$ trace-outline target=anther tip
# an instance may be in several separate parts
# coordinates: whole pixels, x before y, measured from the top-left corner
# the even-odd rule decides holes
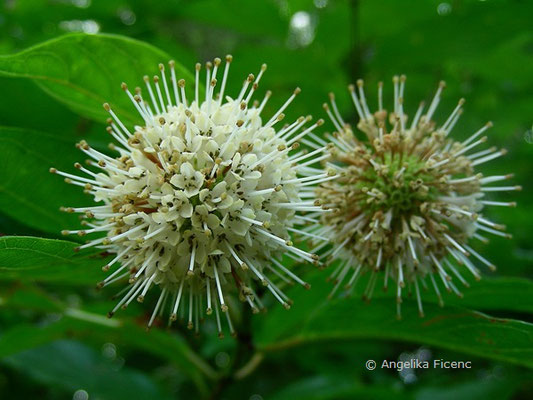
[[[106,111],[110,111],[110,105],[108,103],[104,103],[103,106],[103,107]]]

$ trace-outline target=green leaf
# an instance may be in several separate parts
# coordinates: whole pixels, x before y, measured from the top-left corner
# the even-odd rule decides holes
[[[213,378],[217,375],[213,369],[194,352],[187,344],[184,338],[176,334],[155,329],[147,332],[144,327],[130,321],[115,319],[110,320],[100,315],[71,308],[65,308],[63,316],[59,321],[38,327],[32,324],[21,324],[3,332],[0,336],[0,358],[2,358],[58,340],[65,338],[75,338],[85,341],[93,341],[100,345],[111,342],[141,350],[173,363],[177,367],[194,381],[200,389],[205,388],[204,375]]]
[[[73,165],[78,160],[83,160],[83,154],[74,148],[73,142],[55,135],[16,128],[0,127],[0,168],[2,175],[0,182],[0,210],[12,218],[31,227],[58,235],[62,229],[79,226],[79,221],[76,215],[64,213],[59,211],[60,206],[82,206],[91,202],[90,198],[84,195],[81,188],[66,184],[61,178],[50,174],[48,169],[52,166],[64,171],[75,172]]]
[[[445,300],[445,305],[455,305],[459,307],[466,307],[477,310],[506,311],[533,313],[533,298],[531,295],[533,292],[533,281],[525,278],[503,277],[501,278],[485,278],[478,282],[472,283],[470,288],[463,290],[464,297],[460,298],[456,296],[448,296]]]
[[[126,367],[120,367],[117,360],[107,359],[92,349],[78,342],[62,340],[5,358],[2,362],[7,365],[29,375],[36,380],[49,385],[55,385],[72,393],[79,389],[85,390],[93,398],[115,400],[136,398],[137,399],[169,399],[173,398],[168,393],[164,393],[148,376],[136,370]]]
[[[28,284],[24,285],[17,282],[8,290],[4,291],[0,297],[0,303],[4,309],[9,308],[15,308],[23,310],[31,310],[43,312],[59,312],[63,310],[62,304],[52,297],[48,295],[45,291],[35,285]]]
[[[0,56],[0,75],[33,79],[42,89],[80,114],[89,118],[103,121],[109,116],[101,105],[106,102],[110,103],[116,113],[123,122],[128,123],[140,122],[140,119],[129,99],[120,88],[121,82],[125,82],[132,88],[143,85],[142,76],[147,75],[151,76],[159,74],[158,64],[168,62],[170,58],[166,53],[145,43],[117,35],[102,35],[70,34],[39,44],[14,55]],[[192,76],[177,60],[176,71],[177,79],[183,78],[192,83]]]
[[[298,380],[286,386],[271,397],[280,400],[345,400],[361,398],[365,399],[384,400],[392,398],[399,400],[414,398],[399,387],[394,388],[390,386],[382,385],[366,386],[354,379],[347,379],[344,377],[322,375]]]
[[[418,318],[416,300],[405,298],[402,307],[403,320],[399,321],[395,318],[395,305],[393,297],[380,295],[373,298],[371,304],[366,304],[358,297],[341,298],[331,301],[324,300],[327,291],[323,285],[317,284],[312,289],[319,288],[317,293],[323,300],[317,300],[316,295],[307,296],[301,291],[292,291],[294,302],[289,319],[286,310],[274,309],[255,327],[256,343],[260,351],[271,351],[318,342],[344,340],[375,339],[405,341],[435,346],[482,357],[496,359],[533,367],[533,350],[530,345],[533,338],[533,325],[525,322],[508,319],[493,318],[484,314],[448,304],[443,309],[431,301],[429,294],[424,304],[425,318]],[[484,300],[488,302],[489,307],[493,307],[497,300],[490,300],[482,295],[472,302],[482,306]],[[498,285],[487,285],[487,293],[493,289],[494,299],[502,299],[498,294]],[[508,295],[512,287],[510,282],[501,292]],[[530,291],[530,281],[523,286],[526,291]],[[528,296],[526,292],[518,294],[517,301],[523,296]],[[530,309],[530,301],[528,301],[525,309]],[[468,299],[467,292],[463,301]]]
[[[98,253],[87,251],[75,252],[74,249],[78,244],[66,241],[31,237],[0,237],[0,280],[18,280],[55,282],[65,284],[89,284],[93,285],[100,281],[104,275],[101,268],[107,261]]]

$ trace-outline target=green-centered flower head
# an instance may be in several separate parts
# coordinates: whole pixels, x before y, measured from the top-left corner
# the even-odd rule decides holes
[[[145,81],[150,102],[145,101],[139,88],[132,94],[125,83],[121,86],[145,122],[130,131],[107,104],[103,106],[110,114],[108,131],[117,142],[111,147],[119,156],[112,156],[93,148],[83,140],[77,147],[90,158],[88,169],[79,164],[74,165],[84,176],[75,175],[52,168],[51,172],[65,176],[68,183],[82,186],[99,205],[63,209],[68,212],[78,212],[84,216],[85,229],[63,232],[78,235],[101,234],[79,248],[94,246],[116,255],[103,269],[112,271],[98,286],[102,287],[123,279],[128,285],[110,316],[136,299],[142,302],[152,286],[160,289],[148,326],[166,310],[172,322],[180,315],[187,320],[189,328],[197,328],[204,312],[215,312],[219,334],[222,334],[220,309],[227,319],[230,331],[234,332],[228,310],[233,292],[255,312],[264,307],[256,292],[258,283],[288,309],[291,302],[272,279],[273,275],[309,286],[279,261],[284,254],[298,261],[317,263],[317,256],[296,247],[291,240],[291,234],[305,233],[295,226],[309,223],[296,213],[321,210],[314,198],[301,200],[299,191],[320,181],[322,176],[306,170],[299,170],[293,163],[300,140],[323,121],[301,130],[309,118],[300,118],[292,124],[276,129],[284,111],[301,90],[296,89],[292,95],[270,119],[263,121],[262,112],[270,95],[269,91],[261,102],[253,102],[252,97],[266,68],[262,66],[256,78],[250,74],[235,98],[224,95],[231,59],[228,55],[224,70],[220,71],[221,59],[207,63],[205,98],[200,98],[199,73],[201,66],[197,64],[193,99],[187,98],[184,79],[177,80],[174,62],[170,62],[170,76],[159,66],[161,74]],[[222,78],[219,93],[215,95],[220,74]]]
[[[480,148],[487,139],[483,134],[491,126],[490,122],[464,141],[456,141],[449,136],[463,111],[463,98],[444,123],[438,124],[432,120],[445,85],[441,83],[428,109],[421,104],[413,118],[409,119],[403,108],[405,81],[403,77],[394,77],[394,103],[391,112],[383,108],[381,82],[378,88],[378,110],[371,114],[367,104],[361,79],[348,88],[360,119],[357,127],[366,137],[360,140],[339,113],[333,94],[330,95],[331,107],[325,104],[325,109],[336,129],[333,135],[326,135],[331,142],[330,149],[331,156],[327,166],[336,170],[339,178],[320,185],[316,192],[322,203],[334,211],[322,215],[322,223],[330,228],[328,233],[335,246],[327,253],[332,259],[342,260],[331,276],[336,282],[335,292],[344,281],[351,288],[360,275],[367,274],[369,278],[363,297],[369,300],[378,280],[383,280],[386,289],[391,278],[396,281],[399,318],[402,289],[406,286],[416,294],[420,315],[423,315],[420,286],[431,286],[442,305],[441,288],[462,295],[452,280],[453,275],[467,287],[467,282],[462,275],[463,270],[469,270],[477,280],[481,277],[475,263],[479,262],[491,269],[496,268],[468,244],[473,238],[486,242],[485,233],[508,237],[503,231],[504,226],[491,221],[482,215],[484,206],[512,206],[516,204],[486,200],[486,192],[517,190],[518,186],[488,186],[492,183],[509,179],[511,175],[484,176],[476,170],[478,166],[505,154],[505,150]]]

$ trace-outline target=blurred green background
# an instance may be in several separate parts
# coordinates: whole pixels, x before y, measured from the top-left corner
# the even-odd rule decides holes
[[[522,293],[500,291],[510,304],[515,294],[517,306],[483,303],[492,293],[480,291],[478,304],[465,289],[466,308],[481,309],[495,316],[531,322],[532,298],[531,287],[533,199],[530,182],[533,177],[533,3],[525,0],[385,1],[358,0],[187,1],[3,0],[0,4],[0,54],[10,54],[70,32],[119,34],[155,45],[190,70],[196,61],[204,62],[229,53],[234,56],[229,90],[235,94],[247,73],[256,73],[264,61],[269,67],[261,86],[274,92],[267,114],[274,112],[298,85],[303,91],[287,112],[289,119],[308,114],[323,119],[322,104],[331,90],[335,92],[344,118],[354,123],[355,111],[348,98],[346,85],[364,77],[370,104],[375,104],[377,81],[384,80],[387,103],[392,100],[391,75],[407,74],[406,109],[412,114],[420,100],[430,100],[440,79],[448,82],[436,120],[443,121],[461,96],[466,98],[465,112],[454,130],[454,137],[463,140],[489,120],[495,123],[489,134],[489,144],[506,148],[510,154],[482,168],[486,175],[515,172],[514,182],[523,186],[522,192],[504,193],[492,199],[518,202],[518,208],[489,209],[488,217],[506,224],[514,239],[491,238],[490,244],[475,246],[500,269],[490,277],[508,277],[524,284]],[[254,339],[244,334],[244,338],[219,340],[211,329],[197,337],[179,326],[170,333],[163,327],[144,333],[143,307],[137,305],[119,316],[126,321],[120,329],[106,319],[98,319],[109,310],[114,289],[98,292],[83,279],[67,282],[38,276],[26,279],[4,273],[0,269],[0,357],[0,399],[149,399],[153,398],[296,399],[408,398],[425,399],[526,398],[533,395],[531,370],[521,365],[464,354],[430,340],[391,340],[395,334],[373,339],[372,329],[347,340],[330,340],[267,351],[255,370],[241,379],[235,374],[253,354]],[[105,124],[83,118],[29,80],[0,77],[0,125],[34,130],[71,144],[83,138],[100,145],[106,143]],[[312,276],[313,291],[301,294],[297,287],[293,295],[302,301],[288,313],[273,306],[267,316],[253,316],[252,333],[269,329],[321,304],[329,286],[323,276]],[[364,360],[395,360],[413,355],[422,359],[472,360],[472,370],[365,371]],[[60,229],[42,229],[32,222],[31,209],[18,205],[26,220],[7,210],[6,191],[0,191],[3,208],[0,217],[0,234],[59,238]],[[509,352],[522,353],[530,367],[533,337],[524,332],[525,348],[513,348],[514,337],[509,336]],[[358,320],[358,313],[348,310],[338,318]],[[91,273],[96,283],[101,273],[93,261]],[[82,158],[72,146],[68,161]],[[381,317],[395,321],[392,301],[390,313]],[[50,176],[36,174],[35,180],[51,180]],[[120,93],[119,81],[114,88],[102,88]],[[450,302],[461,308],[461,300]],[[246,315],[238,324],[246,326]],[[418,318],[414,312],[404,318]]]

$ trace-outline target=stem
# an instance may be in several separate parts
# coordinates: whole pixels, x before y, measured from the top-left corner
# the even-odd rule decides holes
[[[362,76],[362,62],[361,51],[362,47],[360,42],[359,9],[359,0],[349,0],[350,15],[350,44],[347,63],[348,69],[348,76],[354,81]]]
[[[257,367],[263,359],[262,353],[254,353],[255,349],[252,338],[251,319],[251,314],[247,304],[242,302],[242,324],[237,337],[237,346],[232,364],[227,374],[220,377],[216,383],[209,397],[210,400],[214,400],[219,399],[226,388],[237,379],[242,379],[251,374]],[[239,368],[242,364],[244,359],[250,359],[245,365]]]
[[[260,364],[264,358],[264,353],[256,352],[243,367],[236,371],[234,375],[234,379],[239,380],[243,379],[252,374],[255,370]]]

